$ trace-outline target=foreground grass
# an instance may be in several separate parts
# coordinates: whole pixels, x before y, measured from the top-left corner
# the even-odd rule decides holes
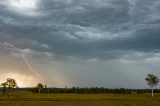
[[[141,95],[133,94],[93,94],[41,94],[23,93],[25,94],[13,93],[15,94],[10,94],[9,97],[1,95],[0,96],[0,106],[160,106],[160,95],[158,94],[157,94],[153,97],[152,98],[150,94],[139,94]]]

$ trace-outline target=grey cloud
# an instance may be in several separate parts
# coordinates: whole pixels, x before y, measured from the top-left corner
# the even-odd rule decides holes
[[[60,74],[74,84],[75,83],[71,80],[76,78],[79,75],[83,76],[85,72],[89,73],[84,76],[84,80],[89,80],[94,86],[94,84],[91,80],[97,75],[98,79],[94,82],[98,83],[103,80],[105,80],[105,75],[115,82],[119,80],[117,79],[110,78],[110,75],[117,78],[120,74],[121,83],[123,83],[130,73],[139,77],[134,81],[134,78],[128,82],[126,86],[133,82],[139,80],[144,83],[144,81],[140,77],[147,72],[150,72],[150,67],[146,66],[145,59],[150,59],[146,61],[155,61],[156,65],[160,62],[153,59],[160,57],[155,54],[160,52],[160,30],[159,32],[160,24],[160,17],[159,12],[160,4],[159,0],[89,0],[41,0],[36,11],[38,15],[21,14],[22,11],[18,13],[14,11],[6,9],[7,7],[0,2],[0,45],[1,49],[0,53],[10,53],[1,46],[2,42],[6,41],[24,50],[29,50],[33,53],[28,54],[30,61],[34,63],[37,69],[41,71],[41,63],[46,65],[42,70],[47,70],[46,72],[40,71],[43,74],[48,75],[47,72],[56,72],[53,74]],[[139,74],[133,70],[143,70],[141,74]],[[108,85],[113,86],[112,81],[110,81],[104,85]],[[159,68],[152,64],[151,65],[156,67],[154,71],[158,73],[158,69]],[[142,53],[144,56],[137,56],[136,53]],[[77,84],[83,85],[84,81],[82,81]],[[136,86],[142,87],[141,82]],[[141,63],[136,64],[137,60]],[[16,58],[15,53],[13,57]],[[91,74],[93,69],[94,73]],[[54,65],[54,71],[52,69]],[[100,69],[100,72],[96,71]],[[117,67],[113,66],[116,64]]]
[[[98,1],[100,0],[86,1],[79,1],[71,0],[67,1],[47,0],[45,1],[41,1],[41,5],[39,7],[40,11],[44,12],[49,15],[44,16],[40,16],[36,18],[32,17],[19,16],[2,9],[1,12],[2,14],[0,18],[1,20],[1,33],[12,36],[14,40],[18,38],[18,39],[23,41],[23,39],[34,40],[43,44],[50,45],[52,50],[48,51],[50,52],[54,51],[54,53],[58,55],[67,56],[72,55],[84,58],[94,57],[99,58],[104,57],[108,57],[112,58],[109,54],[117,50],[130,50],[145,51],[155,49],[159,49],[158,42],[159,42],[158,38],[159,30],[158,32],[159,24],[155,23],[152,14],[156,14],[158,10],[158,5],[157,0],[150,1],[148,0],[144,1],[134,0],[136,1],[120,0],[115,0],[111,1],[107,0]],[[107,36],[112,37],[113,33],[115,37],[116,36],[121,36],[116,39],[110,39],[104,38]],[[40,48],[34,48],[33,45],[29,47],[40,51]],[[93,40],[86,36],[91,36],[95,39]],[[124,39],[123,36],[131,36]],[[156,7],[152,6],[157,3]],[[97,38],[102,37],[102,40]],[[157,17],[155,20],[157,21]],[[116,53],[112,53],[116,55]],[[93,28],[93,30],[90,29]],[[96,34],[96,36],[93,35]]]

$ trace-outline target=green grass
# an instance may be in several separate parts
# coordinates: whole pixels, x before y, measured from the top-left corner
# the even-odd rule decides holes
[[[9,97],[5,96],[5,98],[1,93],[0,98],[0,106],[160,106],[160,95],[158,94],[157,94],[153,97],[152,98],[150,94],[110,94],[41,94],[23,93],[11,93],[13,94],[9,94]]]

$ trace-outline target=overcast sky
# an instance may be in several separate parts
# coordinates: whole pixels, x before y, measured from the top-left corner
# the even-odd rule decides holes
[[[160,76],[160,0],[0,0],[0,76],[0,82],[4,82],[6,78],[11,77],[16,79],[19,86],[34,86],[39,82],[43,82],[43,83],[53,87],[63,87],[66,85],[69,87],[75,86],[86,87],[99,87],[118,88],[122,87],[127,88],[146,88],[148,87],[145,81],[145,78],[148,73],[152,73]]]

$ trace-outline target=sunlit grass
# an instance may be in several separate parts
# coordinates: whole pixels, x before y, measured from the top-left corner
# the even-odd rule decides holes
[[[0,106],[40,106],[160,106],[160,96],[159,94],[155,94],[154,98],[153,96],[152,98],[150,94],[42,94],[24,93],[13,93],[6,96],[2,96],[4,95],[0,94]]]

